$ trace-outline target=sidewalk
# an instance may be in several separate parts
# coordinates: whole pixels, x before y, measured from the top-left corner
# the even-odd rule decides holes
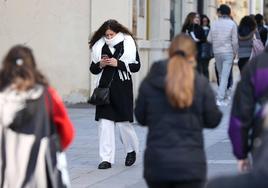
[[[73,143],[67,153],[70,176],[71,176],[72,187],[77,188],[145,188],[146,185],[142,177],[142,171],[143,169],[142,160],[145,143],[147,128],[142,127],[135,125],[135,128],[140,141],[140,153],[135,164],[131,167],[124,167],[125,156],[123,146],[120,142],[118,132],[116,129],[116,160],[111,169],[105,170],[98,170],[97,167],[99,163],[98,148],[98,134],[97,125],[94,119],[94,108],[87,105],[76,105],[74,106],[69,106],[68,109],[70,116],[76,128],[76,137]],[[229,111],[229,106],[222,109],[225,115],[220,125],[217,129],[204,131],[205,142],[208,161],[208,176],[211,177],[220,174],[232,172],[236,172],[236,162],[232,156],[230,146],[227,135],[227,123]]]
[[[69,164],[69,170],[73,188],[82,188],[89,187],[87,188],[102,187],[116,188],[125,187],[144,187],[144,183],[142,179],[142,152],[137,156],[137,160],[135,164],[131,167],[124,167],[125,156],[123,146],[120,142],[119,137],[118,130],[116,130],[116,159],[114,164],[111,169],[107,170],[98,170],[97,167],[99,163],[98,148],[98,135],[97,124],[94,120],[94,116],[95,110],[91,107],[85,108],[79,104],[78,108],[68,108],[69,113],[72,120],[75,126],[76,130],[76,137],[74,142],[69,149],[67,153]],[[135,126],[136,131],[138,136],[140,140],[140,150],[143,151],[145,140],[146,132],[147,132],[146,128]]]

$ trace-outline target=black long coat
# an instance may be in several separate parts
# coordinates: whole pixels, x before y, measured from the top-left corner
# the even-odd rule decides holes
[[[204,127],[209,128],[213,128],[217,126],[221,119],[221,113],[216,106],[214,94],[207,80],[204,76],[195,73],[194,96],[193,104],[188,108],[175,108],[171,106],[165,94],[165,81],[167,61],[161,61],[153,64],[150,72],[140,86],[139,93],[136,103],[135,111],[136,119],[140,124],[148,126],[149,129],[147,139],[147,143],[144,158],[144,178],[150,181],[189,181],[193,180],[200,181],[205,180],[206,176],[206,159],[204,149],[202,130]]]
[[[90,68],[91,73],[98,74],[103,71],[102,75],[99,82],[99,87],[107,87],[111,81],[110,92],[110,96],[111,104],[108,105],[96,106],[96,111],[95,118],[98,122],[99,119],[106,119],[111,120],[117,122],[121,122],[126,121],[133,122],[133,88],[132,79],[130,73],[127,73],[130,79],[128,80],[121,80],[119,76],[118,70],[127,71],[127,69],[124,62],[118,60],[122,55],[124,51],[123,41],[114,46],[115,52],[112,54],[107,44],[102,47],[102,55],[105,54],[109,56],[110,58],[113,57],[117,59],[118,61],[118,67],[105,66],[102,70],[100,67],[100,62],[96,63],[92,62]],[[139,71],[140,67],[140,61],[139,56],[136,50],[136,63],[128,64],[130,72],[135,72]]]

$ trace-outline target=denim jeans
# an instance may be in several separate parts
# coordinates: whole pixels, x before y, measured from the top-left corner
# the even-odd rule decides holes
[[[226,94],[227,87],[228,81],[228,80],[233,63],[234,56],[233,53],[222,53],[220,54],[215,54],[216,67],[219,75],[219,86],[217,94],[217,98],[218,100],[222,100],[225,98]]]

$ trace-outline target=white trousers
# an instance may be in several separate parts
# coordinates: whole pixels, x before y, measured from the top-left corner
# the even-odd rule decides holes
[[[125,152],[126,154],[130,152],[135,151],[137,155],[138,154],[139,148],[139,142],[134,127],[129,123],[131,122],[115,122],[110,120],[104,119],[100,119],[99,122],[99,150],[100,160],[103,161],[107,161],[113,164],[115,160],[115,127],[116,125],[119,129],[120,137],[121,142],[123,143]]]

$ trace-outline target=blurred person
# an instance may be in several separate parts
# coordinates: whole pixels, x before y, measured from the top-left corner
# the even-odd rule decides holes
[[[156,62],[153,64],[149,73],[141,84],[136,102],[135,113],[136,118],[139,123],[144,126],[148,126],[148,131],[146,147],[144,157],[144,176],[149,188],[181,187],[194,188],[202,188],[206,178],[206,160],[204,148],[204,144],[202,132],[203,128],[215,128],[220,122],[222,115],[216,105],[214,94],[208,80],[202,75],[195,71],[196,55],[196,45],[190,37],[184,34],[179,34],[173,40],[169,48],[169,59]]]
[[[0,187],[58,187],[53,183],[57,183],[54,174],[52,174],[51,168],[56,169],[62,167],[58,160],[61,155],[50,147],[60,144],[60,150],[65,150],[70,144],[74,136],[74,129],[63,103],[55,90],[49,84],[46,78],[38,69],[31,49],[22,45],[18,45],[11,48],[4,59],[0,73],[0,146],[1,150],[0,159]],[[69,187],[69,183],[66,178],[66,171],[61,171],[62,175],[64,174],[63,183],[61,187]],[[60,143],[51,137],[54,133],[59,135]],[[56,157],[51,159],[47,158],[57,155],[57,161],[53,161]],[[54,153],[51,155],[48,153]]]
[[[206,37],[201,25],[200,24],[200,16],[198,13],[194,12],[190,12],[187,16],[182,27],[182,32],[188,35],[196,42],[197,48],[197,70],[199,73],[203,73],[203,67],[202,63],[201,52],[202,45],[205,41],[206,43]]]
[[[250,162],[249,157],[252,158],[253,167],[256,161],[255,152],[259,145],[259,137],[262,131],[263,112],[263,108],[264,104],[268,99],[268,81],[267,76],[268,64],[266,60],[268,57],[268,48],[266,47],[264,52],[259,55],[254,57],[244,68],[241,75],[241,79],[238,84],[235,93],[231,112],[231,116],[229,126],[229,134],[232,144],[234,154],[238,161],[238,169],[241,171],[247,171],[250,167]]]
[[[238,51],[238,56],[239,60],[238,61],[238,65],[240,72],[241,72],[243,68],[246,64],[251,56],[253,39],[254,37],[257,38],[256,33],[256,23],[254,19],[253,21],[253,18],[249,16],[244,16],[241,20],[238,27],[238,42],[239,46]]]
[[[264,25],[264,19],[263,15],[259,14],[256,14],[254,18],[255,18],[257,25],[257,29],[260,36],[262,42],[265,47],[266,44],[268,31],[266,27]]]
[[[233,80],[233,73],[232,75],[233,69],[233,65],[232,67],[228,78],[227,89],[227,97],[230,97],[230,94],[232,90]],[[217,84],[219,87],[220,82],[219,80],[219,76],[216,65],[216,61],[215,64],[215,65],[214,69],[215,67],[215,72],[217,80]],[[217,16],[219,17],[221,16],[219,8],[217,10]],[[232,19],[231,16],[230,18]]]
[[[268,168],[266,164],[267,164],[268,156],[268,107],[266,102],[263,112],[264,121],[263,128],[262,132],[259,137],[259,142],[258,147],[256,152],[257,154],[255,163],[253,168],[246,172],[240,174],[230,175],[220,176],[212,179],[208,181],[207,188],[267,188],[268,186]]]
[[[230,75],[232,69],[233,61],[237,53],[238,49],[237,27],[234,21],[230,18],[231,10],[229,6],[222,4],[218,9],[219,19],[214,22],[211,26],[210,31],[208,35],[208,41],[212,43],[214,55],[215,56],[216,66],[219,76],[219,86],[217,94],[217,105],[224,106],[228,105],[229,100],[228,99],[227,89],[228,79]]]
[[[201,15],[201,25],[204,31],[204,33],[206,38],[206,42],[202,43],[201,46],[201,54],[200,63],[202,67],[202,72],[209,80],[209,73],[208,69],[210,60],[213,58],[213,53],[211,44],[207,42],[207,38],[210,28],[210,19],[205,15]]]
[[[98,29],[91,38],[90,43],[90,47],[92,51],[92,61],[90,68],[91,73],[98,76],[99,83],[99,87],[107,87],[110,83],[110,97],[111,103],[106,105],[97,105],[96,108],[95,120],[99,122],[99,153],[101,162],[98,167],[100,169],[106,169],[111,168],[111,164],[113,164],[115,159],[115,126],[119,127],[120,137],[125,149],[126,155],[125,166],[130,166],[134,164],[136,159],[136,155],[138,151],[138,138],[131,122],[133,122],[133,90],[132,77],[131,73],[139,71],[140,67],[140,63],[137,49],[135,41],[130,31],[116,20],[106,20]]]
[[[209,36],[208,35],[210,28],[210,20],[207,15],[203,15],[205,14],[201,15],[200,23],[204,31],[205,36]]]

